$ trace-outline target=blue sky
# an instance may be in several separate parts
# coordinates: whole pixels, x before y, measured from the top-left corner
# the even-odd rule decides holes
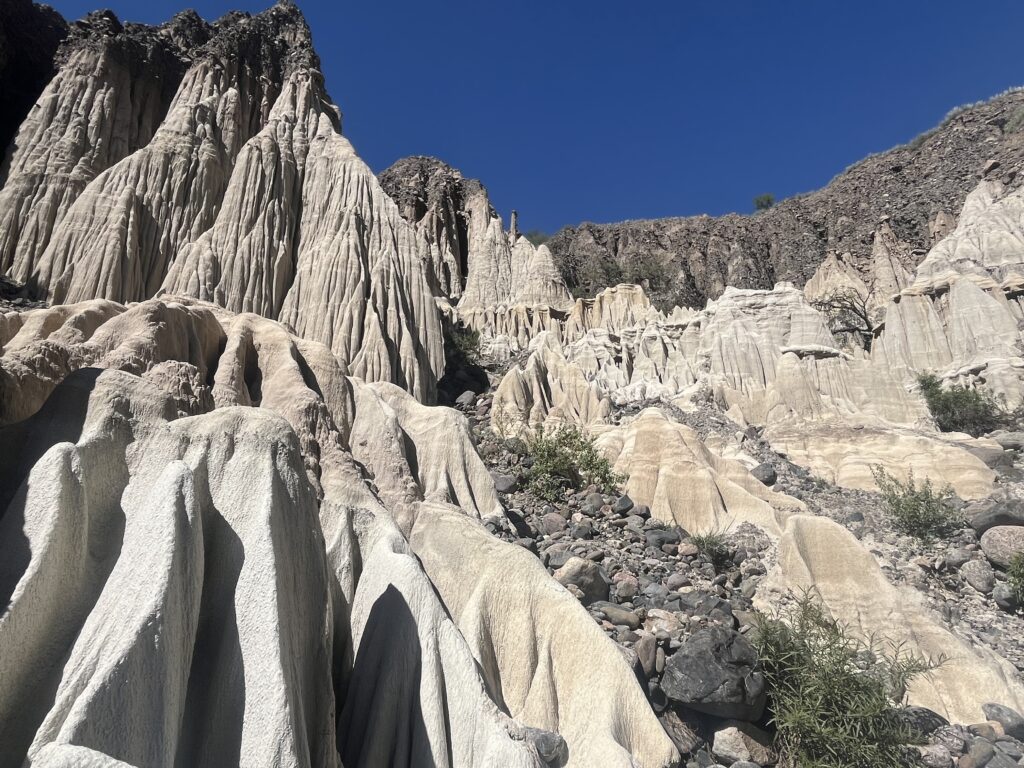
[[[518,208],[522,228],[550,231],[577,222],[751,211],[753,196],[769,191],[779,198],[819,188],[857,159],[908,140],[938,123],[953,106],[986,98],[1024,81],[1021,33],[1024,28],[1024,3],[1019,0],[651,0],[642,4],[596,0],[443,0],[439,2],[298,0],[311,26],[331,95],[345,113],[344,131],[376,172],[410,153],[435,155],[484,182],[503,217]],[[69,19],[105,3],[124,20],[160,22],[191,3],[187,0],[49,0]],[[211,20],[229,9],[260,11],[270,3],[248,4],[248,0],[191,0],[198,13]]]

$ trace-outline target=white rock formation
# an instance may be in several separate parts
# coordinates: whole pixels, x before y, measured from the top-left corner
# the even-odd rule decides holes
[[[598,432],[596,444],[613,465],[614,470],[628,477],[625,490],[634,501],[649,506],[653,516],[668,523],[679,525],[692,534],[726,530],[745,522],[753,523],[771,534],[779,535],[789,514],[805,510],[802,502],[768,489],[739,462],[721,457],[708,448],[693,429],[673,421],[657,408],[647,408],[625,425]]]
[[[282,319],[303,336],[327,344],[360,378],[395,382],[428,403],[444,367],[440,319],[436,309],[427,242],[400,215],[371,172],[340,134],[340,115],[326,94],[307,28],[295,6],[284,3],[253,17],[238,16],[217,25],[210,40],[187,55],[191,62],[163,119],[159,99],[115,67],[89,47],[76,52],[61,71],[22,130],[34,139],[16,152],[14,171],[0,196],[0,214],[9,224],[0,236],[0,266],[18,257],[12,273],[42,288],[55,304],[100,298],[136,302],[166,292],[214,301],[230,309]],[[83,98],[92,132],[80,139],[83,118],[73,117]],[[133,125],[115,142],[104,133],[127,121]]]
[[[109,35],[100,28],[84,32],[82,43],[74,36],[64,47],[65,60],[20,127],[0,178],[0,273],[8,272],[21,283],[30,278],[54,231],[82,191],[103,171],[149,142],[162,121],[173,89],[181,75],[169,43],[155,34],[151,40],[133,38],[124,34]]]
[[[525,551],[492,538],[474,518],[504,514],[461,414],[422,405],[398,386],[354,380],[327,347],[296,337],[274,321],[170,296],[131,307],[100,301],[33,311],[1,323],[0,396],[0,593],[6,606],[0,617],[0,765],[66,760],[92,765],[198,764],[525,766],[542,766],[530,728],[557,731],[569,746],[569,765],[667,766],[678,758],[624,659],[576,601]],[[518,646],[490,640],[518,636]]]
[[[866,640],[872,635],[882,644],[905,644],[906,649],[937,661],[945,657],[945,663],[913,681],[907,693],[910,703],[928,707],[954,722],[969,723],[985,720],[980,704],[986,701],[999,701],[1019,710],[1024,704],[1024,688],[1013,668],[989,650],[973,646],[944,628],[922,603],[920,595],[910,588],[897,588],[888,581],[872,555],[845,528],[827,518],[798,515],[790,518],[779,544],[776,569],[769,575],[770,587],[758,594],[763,607],[770,606],[769,592],[779,593],[811,591],[831,613]]]

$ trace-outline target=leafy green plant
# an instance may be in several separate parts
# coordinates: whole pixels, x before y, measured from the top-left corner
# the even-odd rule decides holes
[[[964,432],[976,437],[992,431],[1004,425],[1010,417],[990,393],[984,392],[958,385],[945,388],[934,374],[923,374],[918,377],[918,383],[932,416],[941,431]]]
[[[615,492],[625,481],[626,477],[614,472],[609,462],[595,447],[594,438],[574,426],[564,425],[548,431],[541,426],[527,443],[528,454],[532,461],[528,475],[528,485],[532,492],[543,499],[554,501],[562,497],[566,488],[578,490],[593,484],[605,492]]]
[[[1019,604],[1024,604],[1024,553],[1017,553],[1011,559],[1007,572],[1008,584],[1013,591],[1016,599]]]
[[[929,540],[951,532],[962,525],[963,519],[947,502],[954,495],[949,485],[937,490],[928,478],[918,485],[911,469],[905,482],[889,474],[879,465],[873,465],[871,470],[894,527],[902,533],[911,535],[923,540]]]
[[[862,641],[852,636],[846,626],[834,620],[817,600],[807,593],[795,597],[795,603],[771,616],[760,615],[753,638],[763,667],[772,723],[776,729],[775,744],[781,759],[780,766],[807,768],[891,768],[915,765],[905,745],[924,741],[899,714],[908,682],[936,667],[936,663],[907,651],[903,646]]]
[[[754,199],[755,210],[760,211],[769,209],[775,205],[775,198],[773,194],[769,193],[765,193],[757,196]]]
[[[728,563],[732,557],[732,553],[728,545],[726,535],[728,526],[721,528],[714,528],[702,533],[691,535],[690,540],[697,548],[700,554],[709,560],[716,569]]]

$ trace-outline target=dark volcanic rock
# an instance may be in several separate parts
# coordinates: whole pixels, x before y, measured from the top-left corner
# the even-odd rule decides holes
[[[766,696],[763,676],[757,669],[757,656],[753,647],[738,632],[717,627],[712,627],[695,632],[667,662],[661,686],[670,699],[697,711],[720,717],[752,721],[760,717],[764,709]]]
[[[958,215],[967,194],[977,185],[983,169],[992,159],[1000,163],[989,172],[996,178],[1020,167],[1024,158],[1024,91],[1016,90],[951,114],[940,126],[907,144],[863,160],[836,177],[823,189],[782,201],[770,209],[752,215],[700,216],[630,221],[613,224],[585,223],[561,230],[547,242],[573,295],[591,295],[609,284],[646,281],[650,297],[662,308],[677,303],[698,307],[721,294],[726,285],[747,288],[769,288],[778,280],[791,280],[802,286],[829,252],[850,253],[852,264],[861,269],[870,264],[874,232],[885,218],[897,238],[906,244],[901,257],[912,267],[945,229],[939,217],[947,222]],[[1007,177],[1013,187],[1023,179]]]
[[[29,0],[5,0],[0,17],[0,152],[7,148],[21,122],[54,73],[54,57],[60,43],[68,35],[68,26],[60,14],[48,6],[35,4]]]

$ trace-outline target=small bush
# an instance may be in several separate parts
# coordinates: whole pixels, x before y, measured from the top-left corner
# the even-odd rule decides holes
[[[759,195],[754,198],[754,202],[755,210],[760,211],[769,209],[773,207],[775,203],[775,198],[773,194],[768,193]]]
[[[480,335],[478,331],[462,325],[451,325],[445,340],[449,353],[454,359],[475,364],[480,361]]]
[[[835,291],[812,302],[813,307],[824,314],[831,333],[842,339],[853,339],[866,351],[870,352],[873,339],[873,325],[870,312],[865,298],[852,289]]]
[[[889,474],[879,464],[871,467],[872,474],[887,507],[894,527],[901,532],[925,540],[936,538],[957,529],[963,522],[959,514],[952,509],[947,502],[952,495],[952,490],[949,486],[936,490],[929,479],[924,480],[920,485],[916,485],[912,469],[908,474],[908,480],[904,482]]]
[[[543,427],[538,427],[536,434],[526,443],[532,462],[528,476],[528,484],[531,491],[538,496],[549,501],[556,501],[563,497],[566,487],[576,491],[593,484],[607,493],[615,492],[620,485],[625,482],[625,477],[614,472],[607,459],[601,455],[594,445],[594,439],[574,426],[564,425],[547,432]]]
[[[690,540],[697,548],[701,555],[707,558],[716,569],[725,565],[733,558],[726,537],[727,528],[715,528],[703,533],[692,535]]]
[[[526,232],[523,236],[533,245],[537,247],[547,242],[552,236],[540,230],[534,229]]]
[[[1004,133],[1012,133],[1024,129],[1024,107],[1020,107],[1011,115],[1004,128]]]
[[[855,638],[808,594],[802,595],[792,607],[771,617],[760,616],[754,638],[764,672],[771,716],[776,731],[775,744],[781,758],[780,766],[807,768],[887,768],[915,765],[905,745],[924,741],[900,715],[900,707],[908,682],[937,665],[896,645],[881,647],[875,642],[864,643]]]
[[[1024,605],[1024,553],[1017,553],[1012,557],[1007,572],[1008,583],[1014,594],[1018,603]]]
[[[931,413],[941,431],[965,432],[975,437],[988,433],[1004,425],[1008,419],[1008,415],[991,394],[959,385],[943,388],[938,378],[931,374],[924,374],[918,377],[918,383]]]

